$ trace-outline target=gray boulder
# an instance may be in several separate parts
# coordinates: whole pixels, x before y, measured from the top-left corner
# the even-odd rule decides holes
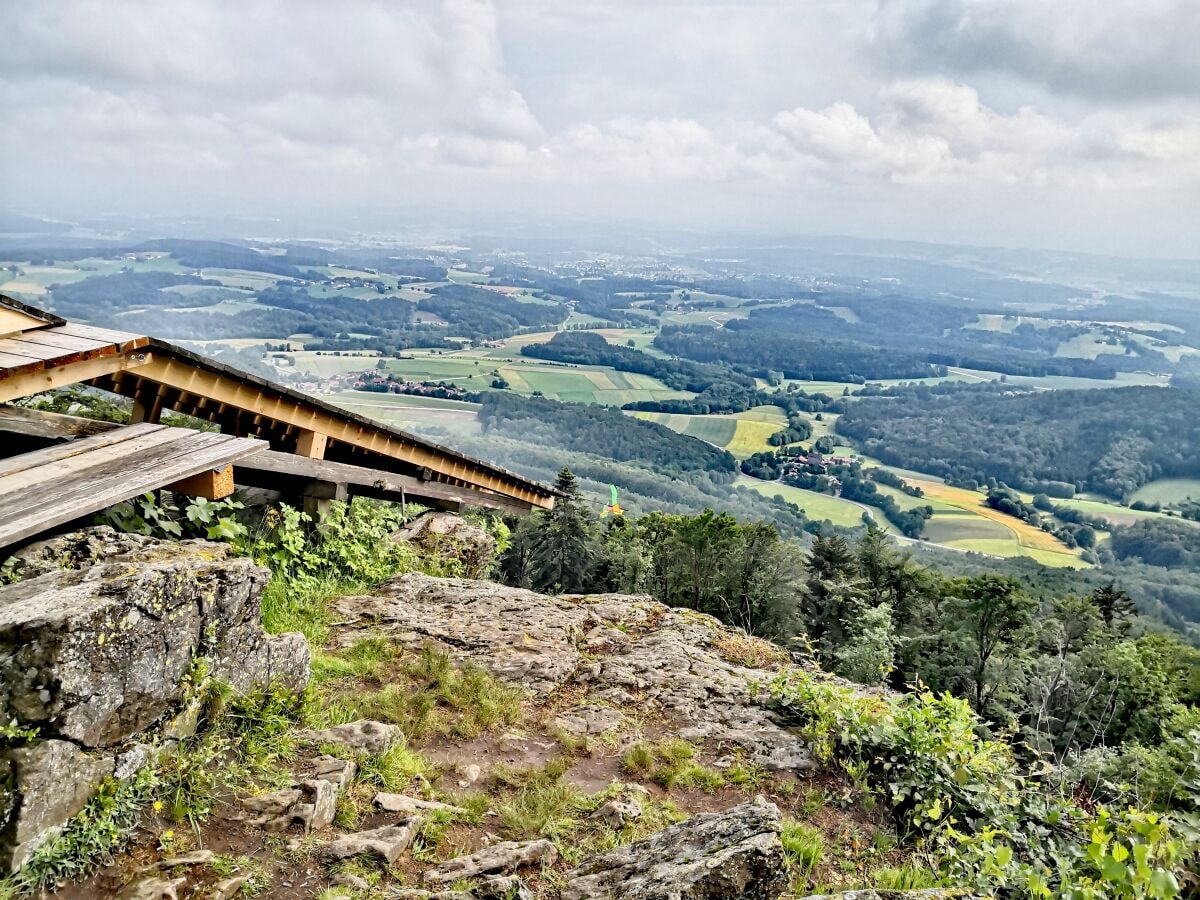
[[[0,752],[0,818],[7,826],[0,834],[0,859],[12,871],[17,870],[40,845],[59,831],[65,822],[83,809],[98,783],[113,773],[114,761],[111,756],[86,754],[72,743],[56,740],[48,740]]]
[[[412,545],[419,554],[428,558],[436,557],[443,562],[447,559],[458,560],[464,576],[472,578],[484,577],[490,567],[497,545],[495,539],[485,530],[452,513],[441,511],[430,511],[423,514],[392,534],[392,540],[406,542]]]
[[[301,739],[317,744],[336,746],[351,752],[377,755],[385,752],[397,743],[403,740],[401,729],[396,725],[370,720],[357,720],[357,721],[319,730],[304,729],[299,732]]]
[[[247,559],[233,557],[227,546],[204,541],[146,543],[80,570],[58,569],[0,588],[0,719],[38,727],[44,736],[67,739],[85,748],[107,748],[133,737],[171,712],[183,701],[194,660],[207,658],[210,673],[242,691],[278,678],[301,688],[308,682],[308,653],[301,635],[269,638],[261,628],[260,594],[270,573]],[[70,547],[93,542],[91,530],[60,539],[63,559],[72,559]]]
[[[487,874],[512,872],[522,866],[538,863],[552,864],[558,859],[558,852],[553,843],[546,839],[521,842],[508,841],[497,843],[470,854],[449,859],[424,874],[423,878],[426,883],[446,883]]]
[[[410,845],[418,832],[422,821],[417,815],[391,825],[343,836],[332,842],[325,848],[324,855],[330,862],[365,855],[380,857],[390,866]]]
[[[413,649],[436,643],[458,661],[480,665],[498,677],[519,683],[543,697],[566,685],[584,687],[591,702],[563,711],[556,724],[565,730],[583,734],[597,734],[625,727],[620,710],[635,706],[678,727],[683,738],[741,749],[749,760],[775,770],[800,771],[815,767],[804,741],[780,723],[752,687],[770,682],[774,672],[739,665],[722,657],[721,640],[733,633],[712,617],[687,610],[669,608],[646,596],[610,594],[553,597],[488,582],[407,574],[386,581],[369,596],[342,597],[333,603],[342,625],[337,640],[347,647],[367,634],[381,633]],[[596,635],[617,635],[596,653]]]
[[[562,900],[621,897],[625,900],[716,900],[730,897],[745,900],[775,900],[787,887],[786,865],[780,839],[781,815],[777,806],[759,798],[721,813],[702,814],[625,847],[590,857],[566,874]]]
[[[139,737],[152,728],[164,738],[193,731],[199,708],[194,702],[195,675],[200,659],[208,673],[243,692],[276,680],[300,691],[309,679],[309,651],[302,635],[268,636],[262,629],[260,598],[269,573],[249,560],[234,557],[227,546],[205,541],[171,542],[121,534],[101,526],[45,541],[17,553],[22,580],[0,588],[0,720],[36,730],[39,737],[25,746],[0,750],[0,870],[14,869],[85,804],[105,777],[129,778],[154,755]]]

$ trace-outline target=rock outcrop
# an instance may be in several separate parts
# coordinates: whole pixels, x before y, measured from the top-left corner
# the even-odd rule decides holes
[[[202,541],[164,542],[98,527],[41,542],[18,553],[17,571],[25,578],[0,589],[0,721],[36,732],[39,738],[22,747],[0,751],[0,775],[5,801],[0,804],[0,867],[18,867],[31,851],[81,807],[103,777],[132,775],[129,753],[143,733],[177,716],[195,693],[197,677],[204,672],[242,691],[277,680],[301,690],[309,678],[309,653],[302,635],[267,636],[261,626],[260,595],[270,573],[246,558],[235,558],[226,545]],[[194,705],[191,714],[180,716],[169,736],[185,736],[200,712]],[[144,750],[132,752],[144,763],[151,755]]]
[[[773,719],[772,713],[754,698],[751,685],[767,682],[773,673],[727,661],[717,644],[728,631],[713,618],[687,610],[669,608],[648,597],[610,594],[552,597],[488,582],[407,574],[382,583],[370,596],[342,597],[334,605],[343,625],[337,640],[348,646],[368,631],[385,634],[414,649],[431,642],[442,645],[453,657],[483,666],[498,677],[523,684],[543,697],[564,686],[583,687],[590,700],[565,713],[558,722],[565,730],[592,735],[620,726],[620,709],[635,705],[677,725],[683,738],[712,741],[743,750],[751,760],[777,770],[799,771],[813,766],[803,743]]]
[[[452,858],[425,873],[423,877],[426,883],[442,884],[494,873],[509,873],[523,866],[543,863],[551,866],[559,856],[554,844],[547,839],[520,842],[506,841],[497,843],[471,854]]]
[[[496,541],[487,531],[452,513],[437,511],[431,511],[422,514],[391,535],[392,540],[409,544],[423,557],[437,559],[437,570],[443,570],[448,561],[456,562],[463,575],[470,578],[481,578],[487,573],[496,550]]]
[[[628,900],[717,900],[724,897],[745,900],[775,900],[788,885],[781,838],[781,814],[776,806],[760,798],[723,812],[698,815],[635,843],[590,858],[566,873],[562,900],[595,900],[618,897]]]

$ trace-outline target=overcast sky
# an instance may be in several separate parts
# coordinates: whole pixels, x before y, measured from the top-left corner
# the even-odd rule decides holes
[[[354,217],[406,225],[429,211],[493,222],[498,218],[627,222],[708,230],[843,234],[1200,257],[1200,2],[1194,0],[496,0],[358,2],[170,0],[4,0],[0,7],[5,49],[0,62],[0,207],[69,217],[95,213]]]

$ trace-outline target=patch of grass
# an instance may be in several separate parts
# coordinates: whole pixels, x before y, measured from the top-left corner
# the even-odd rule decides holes
[[[358,640],[352,645],[333,654],[323,653],[317,655],[313,661],[314,676],[321,681],[331,678],[347,678],[379,680],[385,675],[388,665],[402,654],[402,649],[396,643],[378,635],[372,635]]]
[[[415,659],[401,665],[400,671],[410,684],[391,683],[376,691],[363,692],[356,685],[356,692],[343,698],[359,715],[398,725],[413,741],[421,741],[434,734],[471,738],[500,727],[514,724],[521,718],[521,704],[527,695],[523,688],[502,682],[478,666],[455,666],[445,651],[427,645]],[[384,658],[378,648],[366,647],[344,665],[352,670],[386,666],[390,660]]]
[[[532,781],[496,805],[502,832],[506,838],[517,840],[547,837],[553,840],[561,839],[578,827],[587,797],[574,786],[558,777]]]
[[[162,757],[159,767],[159,789],[156,807],[161,804],[173,822],[189,825],[198,834],[200,825],[208,818],[224,794],[232,790],[244,775],[242,767],[236,763],[235,746],[229,738],[215,731],[201,737],[181,741],[175,752]]]
[[[941,885],[941,881],[935,872],[926,865],[916,860],[910,860],[897,867],[886,867],[875,870],[870,877],[871,884],[878,890],[917,890],[935,888]]]
[[[791,661],[787,651],[772,642],[741,632],[731,630],[723,632],[716,642],[716,650],[726,661],[746,667],[773,670]]]
[[[696,762],[696,748],[688,741],[677,738],[669,738],[652,745],[640,742],[632,746],[622,757],[622,768],[625,772],[656,783],[668,790],[677,787],[684,789],[696,788],[708,792],[716,791],[725,784],[725,778],[719,773]]]
[[[784,820],[781,837],[786,862],[790,871],[794,888],[798,891],[811,883],[812,877],[824,854],[824,837],[819,829],[797,822]]]
[[[758,793],[772,778],[763,766],[753,763],[749,763],[737,758],[726,771],[724,776],[727,782],[740,788],[747,794]]]
[[[323,575],[302,585],[276,573],[269,581],[262,595],[262,619],[264,628],[268,633],[275,634],[298,631],[303,633],[311,648],[324,646],[328,640],[330,619],[328,605],[332,598],[361,592],[363,586],[356,583],[348,583],[332,574]]]
[[[402,741],[381,754],[360,754],[357,758],[356,782],[371,785],[388,792],[402,792],[410,786],[414,779],[427,776],[434,772],[434,768],[419,752],[409,749]],[[323,748],[323,752],[328,752],[336,756],[338,747]]]

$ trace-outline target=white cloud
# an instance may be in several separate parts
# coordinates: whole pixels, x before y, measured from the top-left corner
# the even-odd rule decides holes
[[[1185,97],[1200,58],[1171,59],[1172,47],[1200,39],[1195,0],[1116,0],[1092,16],[1083,0],[880,0],[785,0],[552,3],[546,0],[437,0],[349,0],[335,9],[317,0],[176,0],[44,0],[0,5],[7,50],[0,58],[0,191],[30,204],[42,195],[118,197],[130,211],[153,196],[232,196],[268,211],[283,199],[355,206],[414,195],[469,209],[483,193],[515,211],[565,195],[582,207],[630,196],[647,209],[681,196],[702,211],[707,197],[791,209],[802,194],[836,208],[849,191],[908,205],[968,189],[985,203],[1025,190],[1091,199],[1094,193],[1154,190],[1194,197],[1200,189],[1200,95]],[[1106,56],[1149,100],[1131,104],[1129,84],[1104,101],[1106,80],[1093,72]],[[1151,42],[1140,43],[1156,14],[1175,17]]]

